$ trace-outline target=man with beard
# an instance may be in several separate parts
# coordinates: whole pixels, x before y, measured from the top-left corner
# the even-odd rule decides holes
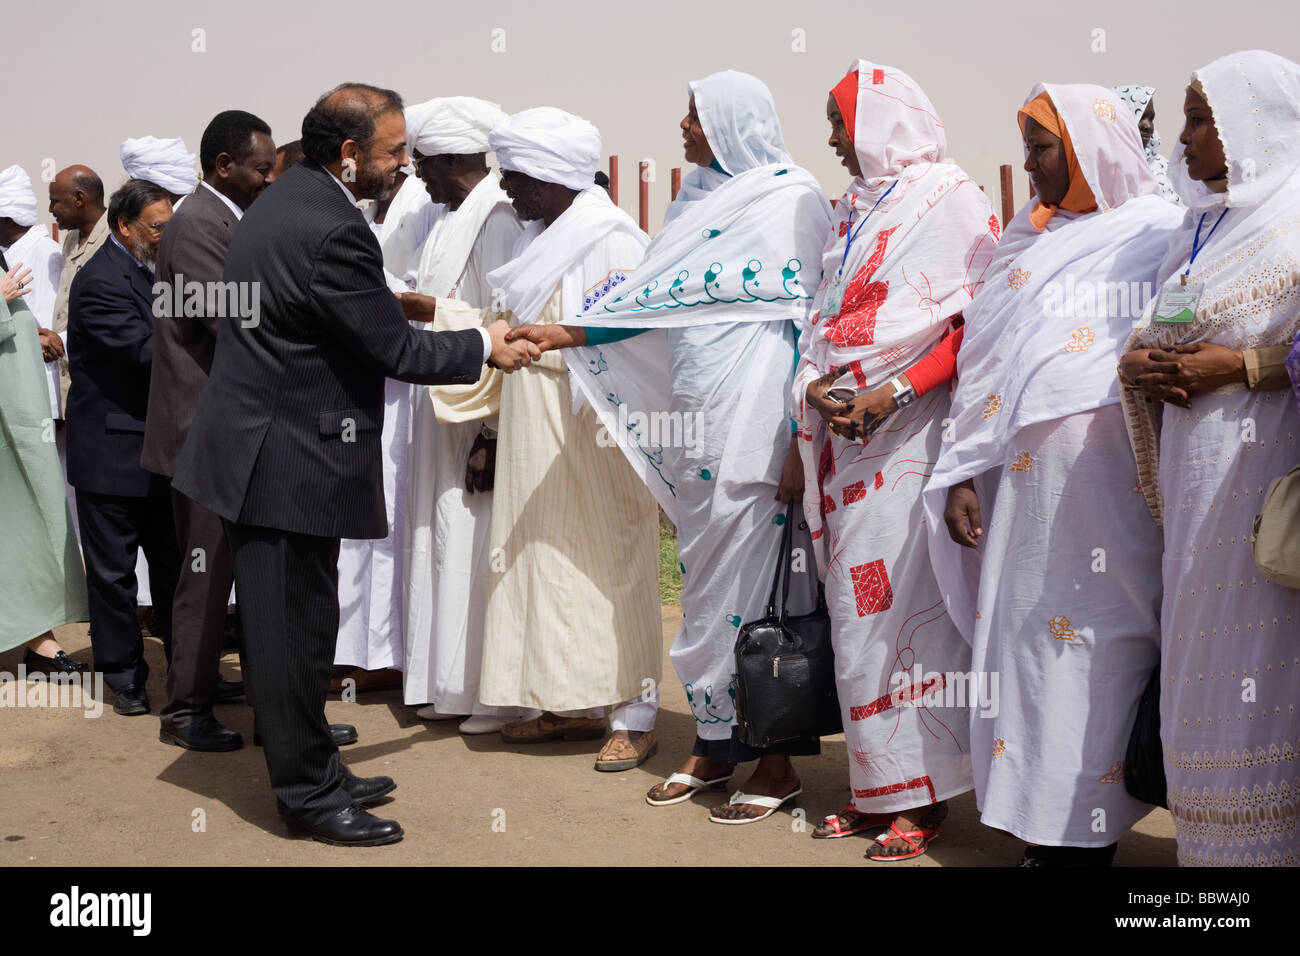
[[[505,342],[506,323],[442,334],[418,331],[405,320],[396,297],[386,288],[379,245],[355,202],[380,198],[408,159],[401,99],[394,91],[347,83],[322,97],[303,120],[304,164],[289,170],[243,218],[228,251],[223,278],[258,289],[258,315],[251,319],[226,318],[220,325],[210,377],[177,463],[174,488],[222,516],[231,549],[253,690],[271,783],[286,823],[330,844],[374,846],[402,839],[400,824],[371,816],[363,807],[395,789],[390,778],[354,778],[344,770],[326,724],[324,703],[339,621],[337,561],[341,538],[381,538],[388,534],[382,481],[380,429],[386,376],[422,384],[473,384],[487,360],[509,371],[527,365],[539,350]]]
[[[219,113],[205,129],[199,151],[204,180],[168,225],[158,251],[154,356],[141,464],[150,472],[170,478],[212,363],[218,323],[239,300],[220,285],[226,254],[236,223],[269,182],[275,156],[270,126],[250,113],[235,110]],[[173,602],[172,657],[167,676],[168,703],[161,712],[160,740],[195,751],[226,751],[242,746],[241,735],[222,726],[213,713],[213,702],[238,696],[243,686],[219,679],[218,667],[233,576],[233,566],[219,515],[173,490],[171,496],[179,552],[184,558]]]
[[[150,712],[145,686],[148,671],[137,614],[136,560],[141,548],[147,557],[158,631],[170,658],[171,609],[179,562],[167,480],[140,467],[153,351],[153,273],[159,242],[173,212],[167,191],[147,181],[130,180],[111,196],[108,212],[110,239],[77,274],[71,285],[68,348],[72,381],[68,399],[68,478],[75,490],[87,579],[94,662],[114,693],[114,712],[128,717]]]

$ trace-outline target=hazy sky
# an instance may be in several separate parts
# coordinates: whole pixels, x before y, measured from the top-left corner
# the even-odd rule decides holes
[[[18,162],[32,176],[46,223],[44,169],[86,162],[114,189],[125,178],[117,152],[122,139],[132,136],[182,137],[196,155],[202,130],[216,111],[246,108],[269,122],[277,143],[298,138],[302,115],[321,92],[347,79],[393,87],[411,104],[438,95],[475,95],[499,102],[508,112],[548,104],[579,114],[600,127],[606,152],[620,155],[621,206],[636,215],[636,160],[654,159],[658,176],[651,187],[652,226],[657,227],[669,191],[669,168],[682,164],[679,122],[687,106],[687,81],[727,67],[754,73],[770,86],[777,102],[787,145],[795,160],[815,174],[832,197],[840,195],[848,177],[826,143],[825,96],[857,56],[904,69],[924,87],[947,126],[949,156],[987,187],[996,209],[998,163],[1016,163],[1016,199],[1027,198],[1015,112],[1035,81],[1155,85],[1158,129],[1169,153],[1181,128],[1182,91],[1192,70],[1229,51],[1260,47],[1300,61],[1300,5],[1294,0],[1191,0],[1158,4],[1113,0],[1071,5],[937,0],[921,3],[656,0],[652,3],[509,0],[383,4],[344,0],[207,4],[178,0],[66,0],[5,6],[3,30],[10,121],[0,139],[0,168]]]

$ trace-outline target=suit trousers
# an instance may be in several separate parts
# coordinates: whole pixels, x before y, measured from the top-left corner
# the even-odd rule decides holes
[[[242,630],[256,704],[256,719],[273,790],[285,809],[308,823],[320,822],[353,803],[342,787],[342,763],[326,723],[325,706],[339,623],[337,562],[340,540],[225,521],[226,536],[233,556]]]
[[[143,654],[143,642],[137,612],[137,583],[135,571],[138,552],[143,549],[147,560],[157,628],[162,637],[165,653],[170,661],[170,636],[172,632],[172,598],[180,568],[171,503],[167,496],[129,497],[75,490],[88,590],[91,636],[95,667],[115,693],[130,686],[145,687],[149,670]]]
[[[223,645],[229,599],[234,576],[233,561],[220,515],[172,489],[171,500],[180,558],[180,570],[172,607],[171,657],[167,677],[168,702],[160,714],[162,729],[172,731],[184,730],[202,718],[211,716]]]

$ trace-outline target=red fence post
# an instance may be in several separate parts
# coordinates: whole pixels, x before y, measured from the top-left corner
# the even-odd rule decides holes
[[[609,168],[610,192],[612,201],[616,206],[618,203],[618,155],[611,155],[609,159]]]
[[[639,162],[639,206],[638,223],[643,232],[649,233],[649,187],[648,176],[649,162],[644,160]]]

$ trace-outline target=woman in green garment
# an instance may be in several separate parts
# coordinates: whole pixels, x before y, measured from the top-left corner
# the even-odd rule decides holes
[[[88,619],[87,593],[83,567],[71,524],[49,410],[49,401],[36,325],[21,298],[29,289],[30,270],[17,263],[0,277],[0,653],[26,643],[24,662],[28,669],[69,673],[87,669],[84,663],[72,660],[53,637],[52,628]]]

